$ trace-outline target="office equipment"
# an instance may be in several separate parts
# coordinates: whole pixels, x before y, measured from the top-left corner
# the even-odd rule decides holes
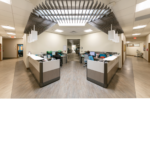
[[[60,61],[60,66],[64,65],[63,64],[62,58],[57,52],[56,55],[53,55],[53,58],[61,60]]]
[[[91,57],[92,56],[95,56],[96,55],[95,52],[90,52]]]
[[[48,59],[52,58],[51,57],[51,55],[47,55]]]
[[[55,55],[57,53],[53,51],[52,54],[53,55]]]

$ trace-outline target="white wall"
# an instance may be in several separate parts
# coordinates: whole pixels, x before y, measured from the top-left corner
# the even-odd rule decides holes
[[[137,54],[137,50],[139,50],[142,54],[143,52],[144,43],[139,43],[140,45],[140,47],[128,47],[126,48],[127,52],[127,55],[131,55],[136,56]],[[134,43],[133,42],[133,44],[134,44]]]
[[[38,36],[38,40],[36,42],[30,43],[27,42],[27,35],[24,35],[24,47],[26,55],[24,59],[26,67],[28,68],[29,64],[28,66],[28,60],[27,62],[26,57],[29,51],[34,54],[40,54],[41,52],[46,53],[46,51],[54,51],[63,50],[63,46],[67,44],[65,36],[57,34],[45,32],[43,33],[42,34]]]
[[[45,32],[43,33],[42,34],[38,36],[38,40],[35,42],[31,43],[27,43],[28,47],[28,51],[32,51],[30,52],[35,53],[37,54],[43,52],[50,51],[54,51],[63,50],[63,46],[66,45],[67,45],[66,42],[65,36],[57,34]]]
[[[0,40],[1,48],[1,60],[3,60],[3,41],[2,36],[0,36]]]
[[[138,49],[143,53],[143,58],[148,61],[148,50],[147,52],[148,47],[148,43],[150,43],[150,35],[145,36],[147,37],[139,37],[135,40],[132,38],[128,38],[127,41],[130,41],[132,43],[140,43],[141,44],[142,42],[143,45],[143,49],[142,47]],[[144,46],[145,44],[146,50],[145,51],[143,50]],[[135,52],[132,52],[133,53],[135,54]],[[131,53],[131,51],[129,52]],[[136,49],[137,51],[137,48]],[[134,49],[134,51],[135,51],[135,50]]]
[[[17,58],[17,52],[18,52],[17,48],[17,44],[23,44],[23,39],[3,39],[3,51],[4,49],[3,57],[6,58]]]
[[[27,34],[24,34],[23,39],[23,60],[26,67],[27,69],[29,67],[28,64],[27,49]]]

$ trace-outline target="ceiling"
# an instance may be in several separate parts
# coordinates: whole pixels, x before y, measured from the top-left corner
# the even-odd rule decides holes
[[[116,0],[117,1],[115,7],[114,5],[113,9],[112,9],[123,30],[124,30],[125,35],[127,38],[132,37],[133,37],[132,34],[135,33],[141,33],[141,35],[135,37],[142,37],[148,35],[150,32],[150,17],[149,19],[145,19],[140,21],[135,21],[135,18],[149,14],[150,14],[150,9],[149,9],[142,11],[136,13],[135,11],[136,7],[136,4],[140,3],[146,0]],[[147,27],[143,29],[135,30],[133,30],[133,27],[140,25],[147,25]],[[115,0],[110,0],[110,2],[113,1]]]
[[[116,1],[116,3],[112,8],[113,11],[116,17],[125,33],[126,38],[133,37],[132,34],[135,33],[141,33],[140,37],[148,35],[150,32],[150,18],[139,21],[135,21],[135,18],[138,17],[145,15],[150,14],[150,9],[145,10],[137,13],[135,13],[135,9],[136,5],[137,4],[144,1],[145,0],[97,0],[107,5],[111,2]],[[12,0],[12,5],[7,4],[2,2],[0,2],[0,33],[3,37],[7,37],[9,36],[7,33],[8,30],[4,30],[1,26],[2,25],[8,25],[14,27],[15,27],[15,31],[17,39],[18,38],[22,38],[24,30],[28,20],[29,16],[32,11],[33,8],[43,1],[44,0]],[[60,29],[64,31],[63,33],[59,33],[57,34],[70,35],[79,35],[90,34],[83,31],[87,29],[91,29],[94,31],[91,33],[95,32],[99,32],[99,30],[87,24],[85,27],[61,27],[57,25],[56,25],[46,31],[49,32],[56,33],[54,29]],[[143,25],[147,23],[147,27],[143,29],[137,30],[133,30],[133,27],[139,25]],[[76,31],[76,33],[69,33],[72,31]]]

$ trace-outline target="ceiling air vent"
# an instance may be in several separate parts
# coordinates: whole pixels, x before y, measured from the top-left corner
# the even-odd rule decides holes
[[[135,18],[135,21],[141,21],[139,20],[149,19],[150,18],[150,14],[149,14]]]
[[[71,31],[70,33],[74,33],[73,34],[78,32],[74,31]]]

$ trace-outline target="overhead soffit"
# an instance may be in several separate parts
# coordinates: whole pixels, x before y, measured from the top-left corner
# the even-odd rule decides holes
[[[93,0],[45,0],[45,2],[43,2],[33,9],[33,11],[30,16],[24,32],[25,33],[29,33],[29,32],[33,27],[34,24],[39,34],[40,34],[45,31],[45,29],[57,24],[67,26],[65,25],[69,24],[68,27],[71,24],[80,24],[84,25],[88,23],[93,26],[102,31],[108,34],[108,30],[110,30],[110,25],[112,24],[115,30],[119,33],[123,33],[123,31],[116,18],[114,14],[112,13],[110,8],[98,1],[94,2]],[[38,27],[36,27],[37,24]],[[47,27],[44,26],[48,25],[47,26]]]

